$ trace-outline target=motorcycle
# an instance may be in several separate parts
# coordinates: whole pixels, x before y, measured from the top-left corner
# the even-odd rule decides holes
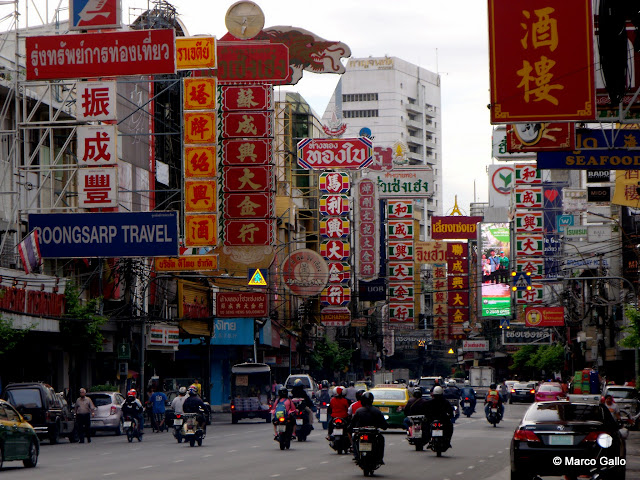
[[[380,433],[377,428],[370,427],[354,428],[354,456],[356,464],[363,470],[364,476],[373,476],[373,472],[383,464],[383,460],[378,443],[382,441]]]
[[[126,415],[123,421],[123,428],[126,434],[128,442],[131,443],[135,437],[140,443],[142,440],[142,434],[139,430],[138,420],[132,416]]]
[[[440,420],[436,419],[431,422],[430,427],[430,438],[427,447],[436,453],[437,457],[441,457],[442,452],[445,452],[449,447],[449,443],[446,437],[443,424]]]
[[[327,431],[328,425],[328,403],[324,401],[318,403],[318,413],[317,417],[319,422],[322,423],[323,429]]]
[[[493,427],[497,427],[495,426],[500,422],[501,418],[499,411],[499,407],[497,403],[492,403],[490,406],[489,410],[486,415],[487,421],[493,425]]]
[[[292,435],[292,423],[290,418],[286,416],[282,416],[273,419],[273,421],[276,427],[276,437],[279,444],[281,450],[289,449],[291,441]]]
[[[474,411],[471,405],[471,399],[468,397],[464,397],[464,398],[461,403],[461,405],[462,413],[468,417],[469,418],[474,412]]]
[[[173,434],[176,439],[178,443],[182,443],[184,438],[182,434],[183,425],[184,419],[183,414],[177,413],[173,421],[173,430],[174,428]]]
[[[306,440],[312,429],[312,426],[309,421],[309,415],[306,409],[300,406],[299,402],[296,402],[294,398],[294,404],[296,404],[297,410],[295,414],[295,435],[300,443],[306,441]]]
[[[189,442],[190,446],[193,447],[197,441],[198,446],[201,446],[206,433],[202,425],[198,420],[198,417],[202,415],[202,411],[201,413],[185,413],[182,415],[183,419],[182,434],[185,442]]]
[[[350,443],[349,438],[346,431],[347,425],[346,419],[338,418],[334,418],[331,420],[332,424],[332,434],[330,435],[329,446],[333,449],[339,454],[347,453],[350,447]]]
[[[454,415],[450,422],[454,423],[460,416],[460,402],[459,398],[447,398],[448,402],[452,405],[454,411]]]
[[[423,422],[425,417],[422,415],[413,415],[408,417],[410,421],[409,427],[407,431],[407,440],[410,445],[414,445],[416,451],[422,451],[426,442],[423,436]]]

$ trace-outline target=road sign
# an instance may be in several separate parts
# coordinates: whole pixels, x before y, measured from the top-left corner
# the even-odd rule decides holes
[[[531,272],[527,271],[521,272],[512,272],[513,282],[512,291],[522,291],[531,290]]]
[[[509,318],[505,317],[500,320],[500,328],[502,329],[504,328],[509,329],[510,327],[510,322]]]
[[[131,356],[130,345],[127,343],[120,343],[122,344],[118,344],[117,351],[118,359],[121,360],[129,360]]]
[[[248,285],[251,286],[262,286],[267,287],[266,277],[267,273],[265,269],[248,269],[248,280],[249,278]]]

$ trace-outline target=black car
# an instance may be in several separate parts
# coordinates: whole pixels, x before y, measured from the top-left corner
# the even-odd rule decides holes
[[[580,403],[563,401],[538,402],[529,407],[513,436],[510,449],[511,463],[511,480],[530,480],[538,476],[556,476],[567,475],[572,478],[581,475],[592,475],[598,472],[603,480],[625,480],[626,447],[617,423],[604,405],[597,403]]]
[[[535,383],[515,383],[510,390],[509,403],[518,402],[524,402],[531,403],[535,401]]]

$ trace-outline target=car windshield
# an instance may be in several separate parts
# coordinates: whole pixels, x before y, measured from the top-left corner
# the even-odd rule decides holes
[[[630,389],[613,389],[609,388],[611,389],[607,389],[607,394],[609,394],[616,399],[633,399],[635,398],[635,394],[634,390]]]
[[[515,389],[531,389],[533,388],[533,384],[517,383],[512,387]]]
[[[604,422],[604,420],[599,405],[587,404],[575,404],[563,402],[564,403],[536,403],[529,409],[525,415],[525,421],[544,422],[581,421],[585,422],[589,421]]]
[[[560,386],[552,385],[541,385],[538,391],[541,392],[557,392],[561,391],[561,387]]]
[[[374,401],[381,400],[391,400],[398,401],[398,400],[402,401],[406,399],[406,394],[403,390],[399,389],[397,390],[375,390],[372,392],[374,396]]]
[[[91,399],[96,407],[111,405],[112,401],[110,395],[106,394],[88,394],[87,396]]]
[[[39,389],[15,389],[8,392],[8,401],[13,405],[17,407],[32,408],[42,408],[42,401]]]
[[[302,383],[303,388],[311,388],[310,382],[308,378],[306,377],[292,377],[287,380],[286,384],[286,388],[293,388],[295,381],[299,379]]]

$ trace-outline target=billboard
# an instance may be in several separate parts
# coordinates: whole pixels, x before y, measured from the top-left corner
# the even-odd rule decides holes
[[[480,298],[482,316],[494,317],[511,316],[510,269],[509,259],[511,255],[510,248],[510,234],[509,223],[482,223],[480,230],[480,246],[481,252],[479,269],[482,273],[482,281]]]
[[[70,0],[69,5],[69,30],[83,30],[113,28],[119,28],[121,25],[121,0]]]
[[[42,258],[137,257],[178,256],[178,216],[176,211],[159,212],[85,213],[68,213],[28,214],[29,230],[38,230]]]

